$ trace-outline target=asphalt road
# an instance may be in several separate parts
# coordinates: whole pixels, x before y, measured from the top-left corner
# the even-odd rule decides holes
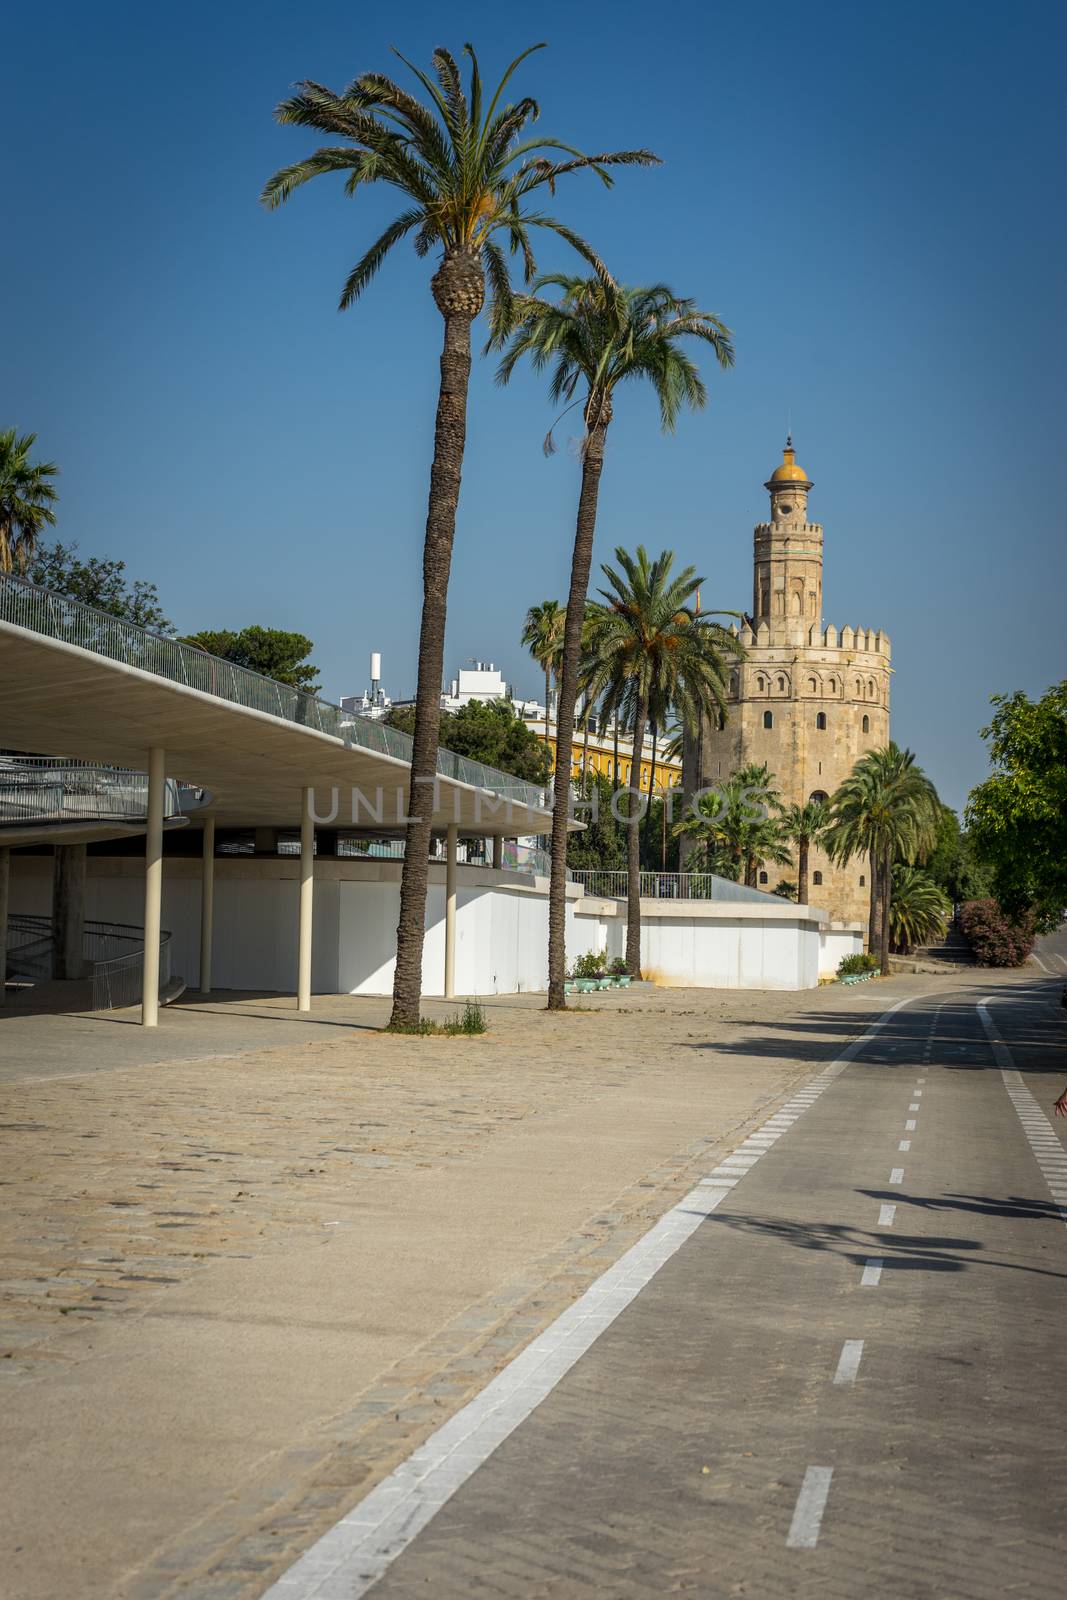
[[[1061,980],[1035,974],[999,982],[977,974],[895,1011],[845,1062],[822,1073],[681,1205],[595,1299],[578,1304],[552,1345],[552,1330],[460,1418],[376,1491],[269,1591],[272,1600],[494,1596],[501,1600],[668,1595],[986,1600],[1063,1596],[1067,1589],[1067,1119],[1051,1119],[1051,1104],[1067,1082],[1067,1013],[1060,1005]],[[1067,938],[1060,933],[1038,947],[1045,968],[1067,980]],[[781,1050],[771,1037],[742,1046],[752,1052]]]

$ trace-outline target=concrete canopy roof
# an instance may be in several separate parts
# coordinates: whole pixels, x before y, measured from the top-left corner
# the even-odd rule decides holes
[[[399,757],[345,742],[343,738],[211,694],[0,618],[0,746],[36,753],[73,756],[145,771],[151,746],[166,750],[166,774],[210,791],[211,802],[204,810],[223,826],[299,826],[302,788],[313,789],[313,809],[320,825],[382,833],[404,832],[409,765]],[[455,822],[463,833],[482,836],[542,834],[551,830],[551,811],[530,801],[531,788],[493,774],[525,795],[511,800],[478,785],[440,776],[432,822],[437,830]],[[366,797],[353,813],[353,788]],[[333,790],[337,789],[338,813],[332,818]]]

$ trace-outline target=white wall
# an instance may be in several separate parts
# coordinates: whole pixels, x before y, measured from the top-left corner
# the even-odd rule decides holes
[[[840,962],[845,957],[852,954],[860,954],[863,950],[863,933],[859,925],[835,924],[824,930],[820,942],[818,974],[819,978],[835,976]]]
[[[821,974],[834,973],[841,956],[863,947],[859,928],[829,927],[824,913],[795,908],[783,901],[766,911],[760,904],[656,902],[642,901],[644,966],[647,976],[664,985],[709,988],[798,989],[815,987]],[[461,866],[457,871],[456,991],[484,995],[544,990],[547,986],[548,897],[546,879]],[[219,858],[216,862],[214,982],[218,989],[296,991],[299,862],[292,858]],[[356,862],[326,858],[316,862],[312,982],[314,991],[388,995],[392,988],[400,874],[398,861]],[[173,971],[195,989],[199,981],[200,863],[193,858],[165,861],[162,921],[173,934]],[[87,917],[143,925],[143,863],[136,857],[90,857],[87,881]],[[618,901],[567,898],[567,963],[593,949],[609,960],[625,952],[625,907]],[[427,898],[423,993],[443,994],[445,870],[432,866]],[[11,911],[50,912],[52,859],[16,856],[12,862]]]

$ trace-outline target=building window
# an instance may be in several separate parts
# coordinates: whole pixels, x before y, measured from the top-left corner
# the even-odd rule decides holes
[[[865,875],[860,875],[859,880],[859,887],[865,887],[866,880],[865,879]]]
[[[817,691],[817,680],[813,677],[808,678],[808,687],[809,693],[815,694]]]
[[[771,729],[773,726],[773,714],[769,711],[765,711],[763,715],[763,725],[765,729]]]
[[[767,872],[762,870],[759,874],[759,881],[761,884],[765,884],[769,881]]]
[[[821,871],[817,870],[812,873],[812,880],[814,885],[821,885],[823,880]]]
[[[827,803],[828,797],[826,792],[817,789],[811,792],[809,799],[812,803],[819,802]]]
[[[786,692],[786,681],[784,676],[779,676],[777,680],[777,687],[779,692]]]
[[[865,735],[870,732],[870,720],[869,716],[865,714],[862,719],[862,731]]]
[[[816,717],[816,727],[820,730],[825,730],[827,726],[827,718],[825,713],[819,712]]]
[[[762,675],[758,675],[756,681],[757,691],[761,693],[765,692],[766,686],[766,681]]]

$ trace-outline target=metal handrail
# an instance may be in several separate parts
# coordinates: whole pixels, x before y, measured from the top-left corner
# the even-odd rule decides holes
[[[724,902],[781,902],[778,897],[709,872],[677,873],[642,871],[639,875],[639,893],[642,898],[669,900],[694,900]],[[571,874],[573,881],[581,885],[585,894],[596,897],[624,899],[628,892],[629,872],[624,870],[576,869]]]
[[[99,765],[48,758],[19,758],[0,760],[0,824],[34,821],[143,820],[147,817],[148,781],[146,774]],[[175,779],[167,779],[164,798],[164,817],[169,819],[182,815],[183,786]]]
[[[0,620],[75,646],[248,709],[258,711],[335,738],[349,746],[392,757],[411,765],[412,737],[380,721],[361,717],[322,699],[212,655],[199,648],[151,631],[9,574],[0,574]],[[532,784],[449,751],[438,750],[437,775],[537,809],[545,805],[545,792]]]
[[[137,1004],[143,996],[144,929],[136,925],[89,920],[84,923],[82,952],[87,968],[85,977],[90,984],[93,1010],[110,1009]],[[7,926],[7,964],[10,974],[34,982],[45,982],[52,976],[54,948],[52,917],[26,913],[11,913]],[[172,978],[172,933],[163,929],[160,936],[159,994],[161,999]]]

